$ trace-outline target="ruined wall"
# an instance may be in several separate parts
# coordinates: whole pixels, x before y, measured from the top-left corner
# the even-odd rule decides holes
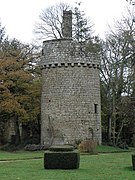
[[[99,67],[99,59],[92,54],[87,53],[87,47],[85,44],[80,46],[80,44],[75,42],[70,39],[61,39],[59,40],[55,40],[45,41],[43,44],[43,54],[41,63],[42,73],[42,87],[41,110],[41,144],[49,145],[53,144],[70,143],[75,143],[76,141],[88,138],[92,138],[92,128],[93,130],[94,139],[101,143],[101,123],[100,112],[101,114],[100,105],[100,90]]]

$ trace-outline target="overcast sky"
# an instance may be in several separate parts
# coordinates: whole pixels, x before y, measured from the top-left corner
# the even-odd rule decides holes
[[[107,24],[112,24],[113,20],[122,17],[126,8],[127,3],[126,0],[79,0],[81,1],[75,0],[67,0],[69,1],[61,0],[10,0],[0,0],[0,19],[2,23],[2,25],[6,27],[6,32],[9,36],[10,38],[14,38],[14,37],[22,41],[23,42],[30,43],[34,37],[33,31],[35,22],[39,20],[38,19],[40,12],[50,6],[60,2],[67,2],[72,5],[75,5],[75,2],[82,2],[81,7],[84,11],[86,15],[90,18],[95,25],[94,29],[96,33],[102,36],[105,30],[106,32],[107,28]]]

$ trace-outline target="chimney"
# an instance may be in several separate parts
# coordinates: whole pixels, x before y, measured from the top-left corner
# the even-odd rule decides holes
[[[63,23],[62,32],[63,38],[72,38],[72,11],[71,10],[69,11],[63,11]]]

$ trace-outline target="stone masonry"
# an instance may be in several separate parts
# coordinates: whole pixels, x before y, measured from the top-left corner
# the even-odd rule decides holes
[[[69,144],[73,144],[81,140],[89,139],[93,139],[97,141],[101,145],[101,123],[100,96],[100,89],[99,66],[100,60],[93,54],[89,54],[87,51],[87,44],[81,45],[77,42],[73,41],[70,35],[72,30],[71,25],[67,26],[62,31],[68,31],[69,33],[63,32],[64,36],[63,39],[52,40],[44,41],[43,46],[41,66],[42,70],[42,86],[41,109],[41,144],[44,145]],[[72,15],[67,14],[72,12],[68,10],[64,17],[64,21],[66,24],[66,16],[68,22],[71,22]]]

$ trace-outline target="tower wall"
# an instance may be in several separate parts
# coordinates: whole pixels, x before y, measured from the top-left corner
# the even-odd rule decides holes
[[[80,44],[75,42],[70,39],[62,39],[60,40],[55,40],[45,41],[43,44],[43,54],[41,63],[42,73],[42,87],[41,110],[41,144],[47,145],[56,144],[66,143],[70,144],[88,138],[92,138],[100,143],[101,143],[101,120],[100,116],[101,112],[100,107],[100,90],[99,67],[99,59],[92,54],[87,53],[87,45],[85,44],[80,46]]]

